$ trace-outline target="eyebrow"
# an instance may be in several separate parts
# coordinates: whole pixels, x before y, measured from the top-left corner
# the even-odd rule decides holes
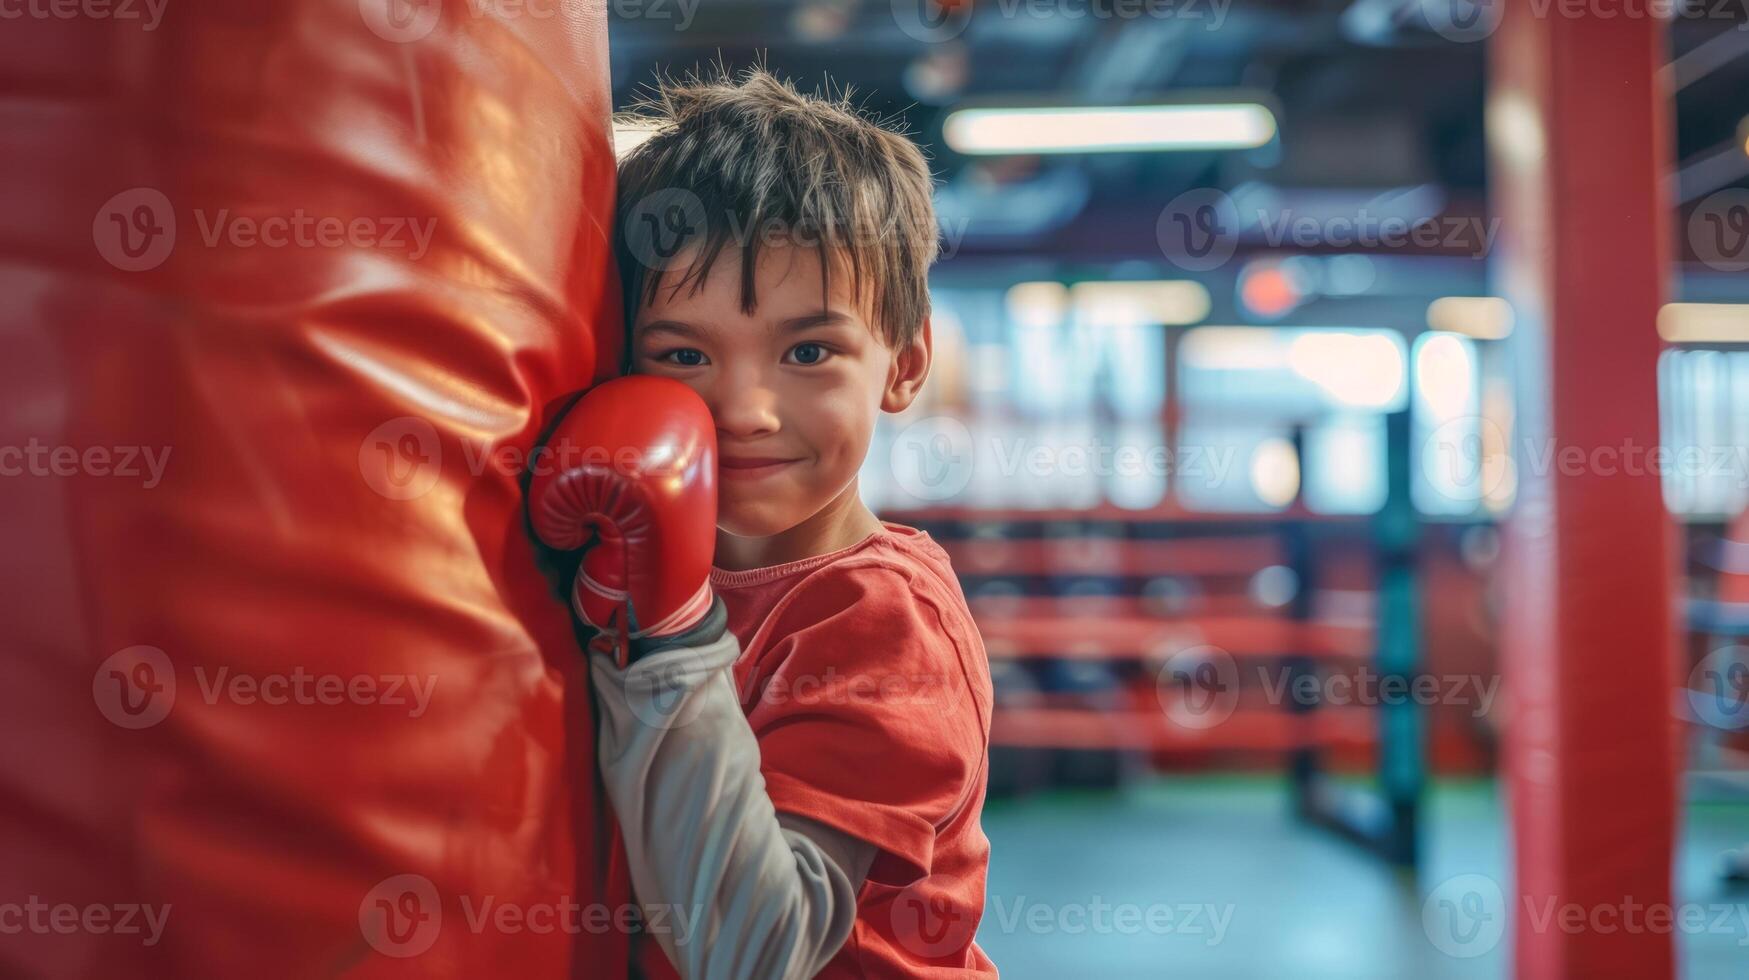
[[[650,322],[637,330],[638,335],[643,336],[658,333],[669,334],[688,339],[695,339],[703,336],[702,331],[692,325],[685,322],[665,319]]]
[[[824,310],[786,319],[778,325],[780,332],[793,332],[816,327],[828,326],[847,325],[852,323],[852,317],[844,312],[832,310]]]
[[[788,333],[819,327],[854,324],[853,318],[845,312],[833,310],[823,310],[784,319],[777,325],[779,332]],[[638,335],[666,334],[685,339],[701,339],[707,333],[694,325],[681,321],[664,319],[649,322],[638,329]]]

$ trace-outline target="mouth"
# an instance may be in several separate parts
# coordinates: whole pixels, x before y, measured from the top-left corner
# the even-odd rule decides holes
[[[797,463],[800,459],[788,459],[769,457],[732,457],[724,456],[719,461],[719,474],[723,480],[747,481],[761,479],[780,472]]]

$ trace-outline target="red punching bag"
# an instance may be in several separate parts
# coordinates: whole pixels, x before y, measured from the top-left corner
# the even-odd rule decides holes
[[[592,773],[594,724],[566,605],[534,563],[522,503],[529,451],[568,397],[617,367],[620,311],[608,240],[614,185],[604,8],[598,4],[498,4],[485,0],[74,0],[17,6],[0,28],[0,542],[0,976],[623,976],[624,885],[609,887],[607,837]]]

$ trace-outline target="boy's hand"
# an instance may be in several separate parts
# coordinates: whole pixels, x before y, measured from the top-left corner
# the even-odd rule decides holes
[[[582,620],[613,642],[617,661],[624,666],[631,640],[676,635],[698,624],[712,608],[709,575],[714,554],[717,502],[715,425],[705,404],[690,388],[675,380],[649,376],[630,376],[603,383],[582,396],[547,442],[544,465],[537,468],[529,495],[533,528],[546,545],[568,551],[588,546],[573,587],[573,608]]]

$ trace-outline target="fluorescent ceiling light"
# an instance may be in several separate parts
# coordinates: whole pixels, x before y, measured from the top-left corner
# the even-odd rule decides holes
[[[1069,305],[1069,289],[1061,283],[1049,281],[1030,281],[1015,284],[1008,289],[1005,297],[1008,316],[1014,322],[1021,325],[1041,328],[1057,326],[1066,315]]]
[[[1689,303],[1673,303],[1662,306],[1657,317],[1657,328],[1660,336],[1668,343],[1749,343],[1749,305]]]
[[[1211,306],[1209,292],[1198,282],[1181,280],[1156,280],[1152,281],[1082,281],[1070,287],[1070,301],[1092,322],[1114,320],[1145,324],[1188,325],[1200,322],[1208,315]]]
[[[1226,104],[1109,106],[1105,107],[966,108],[951,112],[944,125],[944,139],[953,150],[968,155],[1003,154],[1033,154],[1251,148],[1267,144],[1276,134],[1276,122],[1268,107],[1254,103]]]
[[[1483,340],[1500,340],[1510,335],[1515,321],[1513,310],[1506,300],[1496,297],[1465,297],[1456,296],[1437,299],[1430,304],[1427,313],[1427,325],[1433,330],[1460,334]]]

